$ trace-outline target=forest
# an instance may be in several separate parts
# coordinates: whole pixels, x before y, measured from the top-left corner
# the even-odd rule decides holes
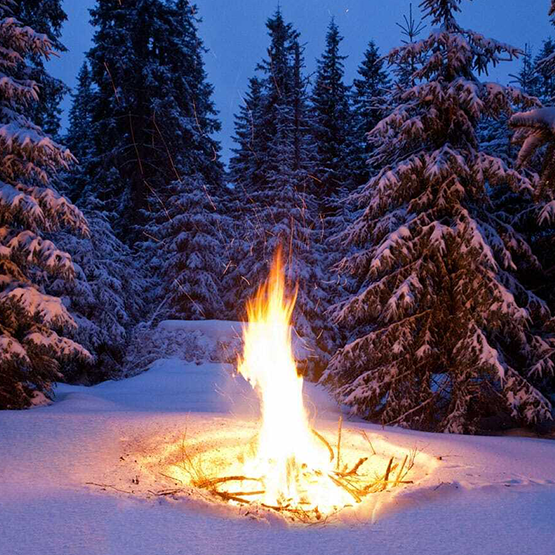
[[[27,409],[53,400],[57,383],[91,385],[140,375],[164,348],[154,340],[161,321],[246,320],[246,304],[264,280],[278,246],[283,248],[288,286],[298,288],[292,326],[309,354],[298,366],[305,380],[323,385],[352,414],[377,423],[428,431],[472,434],[524,427],[543,433],[553,429],[555,396],[555,107],[555,42],[547,38],[537,52],[496,41],[458,25],[463,0],[422,0],[421,17],[412,12],[401,23],[402,41],[390,52],[381,52],[371,37],[353,82],[346,82],[341,29],[332,17],[315,73],[307,73],[303,38],[280,6],[268,17],[266,53],[254,70],[235,120],[233,155],[226,166],[215,133],[221,128],[204,62],[207,50],[199,34],[201,9],[186,0],[98,0],[90,15],[95,34],[73,90],[68,129],[61,128],[61,102],[69,88],[48,73],[46,61],[66,49],[60,40],[66,16],[61,0],[0,0],[0,403],[0,409]],[[505,85],[487,80],[489,69],[518,58],[521,70]],[[555,23],[555,1],[550,7],[537,6]]]

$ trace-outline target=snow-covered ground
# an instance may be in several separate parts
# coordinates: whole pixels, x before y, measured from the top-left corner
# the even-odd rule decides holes
[[[185,555],[342,554],[493,554],[498,555],[553,554],[555,546],[555,441],[523,438],[472,437],[428,434],[380,427],[354,421],[344,424],[345,443],[355,443],[364,428],[378,452],[405,452],[416,447],[419,451],[413,476],[415,483],[393,493],[377,494],[368,509],[323,526],[289,525],[278,517],[252,519],[239,510],[212,505],[197,498],[152,496],[152,490],[171,486],[171,480],[151,470],[162,468],[164,457],[179,440],[218,435],[223,443],[255,428],[256,402],[249,386],[222,364],[195,364],[175,359],[158,361],[147,373],[119,382],[108,382],[91,388],[60,385],[55,404],[26,411],[0,413],[0,555]],[[318,414],[317,427],[324,433],[334,434],[339,410],[321,389],[307,385],[307,402]]]

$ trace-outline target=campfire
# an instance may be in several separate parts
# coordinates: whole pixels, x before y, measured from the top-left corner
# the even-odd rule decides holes
[[[397,460],[393,457],[385,458],[377,454],[368,436],[363,432],[365,451],[360,448],[360,431],[356,434],[359,441],[358,446],[343,428],[341,417],[334,440],[330,440],[314,428],[303,399],[303,378],[298,374],[293,354],[291,320],[296,298],[296,291],[287,296],[282,256],[278,249],[268,279],[259,289],[255,297],[247,305],[248,321],[243,330],[244,345],[237,369],[257,393],[260,401],[260,417],[256,433],[248,440],[237,438],[235,446],[222,448],[204,438],[203,443],[184,440],[181,449],[181,461],[171,466],[171,476],[214,498],[227,503],[278,512],[292,519],[308,522],[321,521],[345,508],[360,504],[365,497],[410,482],[405,479],[414,464],[414,451]]]

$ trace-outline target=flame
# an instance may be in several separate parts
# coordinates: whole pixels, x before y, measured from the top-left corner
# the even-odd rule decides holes
[[[247,471],[263,477],[265,489],[262,501],[270,505],[299,505],[315,507],[324,512],[349,502],[349,497],[329,479],[328,475],[332,470],[328,451],[320,444],[316,443],[303,402],[303,380],[297,371],[292,349],[291,318],[296,300],[297,291],[287,299],[281,249],[277,249],[267,282],[260,287],[254,298],[247,303],[248,323],[243,330],[244,344],[243,356],[239,361],[238,370],[258,392],[261,405],[261,418],[256,455],[247,465]]]

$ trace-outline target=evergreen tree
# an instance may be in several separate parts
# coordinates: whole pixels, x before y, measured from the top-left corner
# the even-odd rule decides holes
[[[316,154],[317,146],[314,141],[313,132],[315,123],[310,108],[310,104],[307,92],[309,81],[304,75],[304,50],[297,39],[293,45],[292,89],[291,94],[292,112],[293,168],[299,181],[303,183],[313,192],[318,192],[320,188],[316,179],[313,175],[317,161]]]
[[[533,68],[535,74],[535,78],[533,83],[532,94],[536,96],[545,104],[552,104],[555,93],[555,74],[549,60],[555,57],[555,43],[549,38],[543,42],[541,49],[534,59]]]
[[[555,77],[555,46],[552,41],[549,39],[544,42],[543,48],[535,61],[538,74],[540,74],[542,78],[549,82]],[[552,0],[548,14],[551,19],[552,25],[555,25],[555,1]],[[553,95],[550,95],[549,99],[553,99]]]
[[[45,70],[43,57],[31,50],[27,53],[28,71],[28,77],[36,82],[39,87],[41,102],[30,104],[27,108],[26,114],[35,124],[39,126],[48,134],[57,137],[60,129],[61,111],[60,104],[69,89],[62,81],[53,77]],[[67,20],[67,16],[62,7],[62,0],[19,0],[11,5],[12,14],[24,25],[29,26],[37,32],[48,36],[54,49],[59,52],[64,52],[66,49],[60,41],[63,23]]]
[[[0,260],[2,278],[0,282],[0,408],[23,408],[48,395],[52,383],[60,377],[60,361],[75,356],[89,358],[88,352],[65,335],[77,325],[60,299],[45,293],[47,275],[70,281],[76,274],[70,256],[56,247],[45,235],[61,227],[86,233],[86,223],[80,211],[54,190],[51,182],[57,170],[67,168],[73,160],[72,155],[28,119],[29,106],[38,102],[39,84],[28,79],[34,68],[29,59],[41,57],[46,59],[54,53],[52,41],[11,17],[12,2],[0,0],[0,109],[3,123],[0,144]]]
[[[56,243],[70,254],[76,271],[75,279],[70,282],[60,279],[53,280],[49,287],[49,292],[62,298],[66,307],[78,326],[72,337],[94,355],[90,360],[77,359],[65,364],[63,380],[67,382],[92,384],[121,377],[127,348],[133,326],[144,316],[144,292],[151,284],[137,264],[128,248],[115,237],[109,223],[102,213],[91,211],[86,214],[90,232],[90,236],[78,237],[66,232],[55,233]]]
[[[401,33],[404,38],[400,41],[405,45],[413,44],[427,26],[423,22],[414,18],[413,14],[412,3],[409,3],[409,15],[403,15],[403,22],[395,24],[401,29]],[[395,76],[395,86],[400,90],[404,90],[414,85],[414,81],[413,76],[415,72],[417,64],[417,59],[411,59],[404,61],[397,61],[393,69]]]
[[[94,100],[92,85],[92,78],[88,62],[86,60],[82,65],[78,75],[78,80],[77,89],[72,94],[72,103],[69,113],[69,124],[68,131],[65,138],[66,143],[78,161],[86,161],[93,155],[93,144],[91,136],[92,115],[91,110]]]
[[[511,75],[514,81],[526,94],[533,95],[536,87],[537,76],[535,71],[532,53],[532,50],[529,44],[526,44],[522,56],[522,60],[521,67],[517,75]]]
[[[316,176],[321,184],[320,198],[324,199],[339,195],[339,191],[347,189],[351,186],[351,175],[348,162],[351,146],[349,98],[349,88],[344,82],[344,61],[347,57],[340,54],[340,45],[343,39],[333,18],[329,25],[326,37],[326,45],[324,53],[318,61],[316,80],[312,96],[314,115],[315,138],[317,151],[317,163]]]
[[[507,165],[512,165],[516,156],[516,152],[512,143],[512,133],[508,124],[510,113],[502,113],[495,117],[484,117],[478,124],[478,137],[481,148],[487,153],[502,159]],[[538,78],[534,66],[531,47],[526,43],[522,56],[522,61],[520,71],[515,75],[511,75],[513,82],[519,86],[523,92],[534,97],[537,87]],[[510,195],[515,199],[520,199],[521,205],[523,200],[526,207],[529,203],[520,195],[516,195],[511,191],[509,187],[503,187],[503,195]]]
[[[231,163],[235,185],[232,211],[236,214],[236,226],[233,242],[235,246],[232,267],[226,272],[225,287],[228,293],[225,303],[243,319],[246,300],[254,295],[260,283],[266,278],[272,258],[279,245],[283,246],[287,263],[288,279],[299,286],[294,324],[298,333],[313,353],[306,372],[316,377],[325,364],[332,341],[332,333],[324,315],[329,295],[325,290],[326,279],[323,264],[321,228],[315,196],[313,173],[311,119],[306,90],[307,81],[303,76],[303,57],[298,34],[283,18],[280,9],[267,22],[270,40],[267,58],[258,67],[261,77],[251,82],[250,102],[236,120],[236,136],[239,140],[239,146]],[[240,176],[240,167],[246,168],[246,173]],[[261,88],[254,94],[254,84]]]
[[[550,302],[551,308],[555,310],[555,291],[552,285],[555,272],[555,137],[553,130],[554,107],[536,109],[528,112],[514,114],[509,123],[516,131],[513,142],[522,145],[517,160],[517,168],[529,168],[538,175],[533,175],[537,180],[535,187],[535,206],[522,211],[518,216],[518,222],[526,231],[535,252],[545,269],[545,273],[537,287],[537,291]]]
[[[263,82],[256,76],[249,80],[249,89],[242,104],[239,109],[239,113],[235,117],[235,134],[232,138],[238,146],[231,151],[235,154],[230,160],[229,169],[229,177],[235,187],[244,189],[252,184],[263,183],[263,176],[261,170],[261,161],[264,150],[264,145],[262,139],[262,129],[261,125],[263,100]]]
[[[158,204],[156,216],[146,233],[150,240],[143,247],[152,253],[151,267],[160,278],[159,290],[154,293],[159,305],[157,319],[187,319],[191,320],[220,319],[225,315],[222,285],[222,278],[226,269],[227,245],[231,227],[229,218],[221,214],[220,199],[215,195],[218,191],[206,184],[200,175],[184,178],[171,184],[165,194],[166,202]]]
[[[99,205],[113,213],[114,228],[121,238],[132,243],[141,236],[141,227],[147,224],[151,199],[156,198],[165,186],[184,175],[200,174],[208,183],[220,183],[222,175],[218,143],[210,136],[220,128],[211,96],[213,88],[207,83],[202,57],[204,50],[197,32],[196,8],[184,0],[103,0],[91,11],[93,24],[96,29],[93,41],[94,45],[87,56],[91,69],[93,88],[93,102],[91,108],[91,127],[94,149],[93,156],[83,164],[84,175],[96,177],[81,193],[84,202]]]
[[[371,153],[368,138],[368,134],[386,114],[385,110],[387,92],[390,85],[390,80],[387,72],[384,67],[384,61],[381,57],[378,49],[374,42],[370,41],[362,62],[358,69],[359,78],[354,78],[352,92],[352,121],[351,132],[354,139],[353,153],[350,163],[350,168],[355,177],[355,182],[359,185],[367,183],[370,176],[370,170],[368,163]]]
[[[427,39],[392,50],[388,57],[391,64],[416,62],[413,89],[396,93],[397,108],[371,133],[377,148],[375,160],[384,167],[359,195],[366,212],[349,230],[348,242],[361,250],[343,261],[342,266],[360,279],[360,290],[338,309],[337,320],[352,330],[351,341],[333,357],[323,379],[335,392],[339,401],[351,406],[354,412],[390,424],[461,433],[476,431],[480,418],[502,413],[527,424],[551,418],[551,404],[542,392],[546,376],[554,376],[553,343],[542,332],[551,315],[546,303],[525,287],[526,274],[542,272],[525,239],[491,208],[490,189],[506,184],[526,195],[532,190],[532,184],[524,175],[508,168],[500,159],[479,150],[475,131],[478,120],[510,111],[513,104],[533,104],[521,91],[478,81],[475,76],[485,72],[488,66],[518,55],[518,50],[459,27],[454,17],[462,0],[424,0],[421,4],[434,29]]]

